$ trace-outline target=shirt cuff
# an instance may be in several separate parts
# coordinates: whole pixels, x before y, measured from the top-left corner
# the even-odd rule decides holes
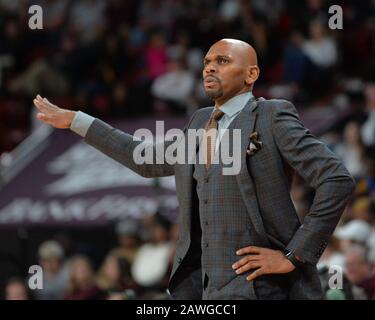
[[[95,120],[95,118],[83,112],[79,111],[78,111],[73,119],[73,120],[70,127],[71,130],[76,133],[82,137],[85,137],[89,128],[94,120]]]

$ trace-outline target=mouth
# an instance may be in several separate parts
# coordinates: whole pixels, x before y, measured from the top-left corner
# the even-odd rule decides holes
[[[205,87],[209,87],[208,88],[218,85],[218,83],[221,81],[215,77],[211,76],[206,76],[208,77],[205,77],[203,82]]]
[[[217,81],[204,81],[204,87],[209,89],[214,87],[217,86],[218,82],[217,84]]]

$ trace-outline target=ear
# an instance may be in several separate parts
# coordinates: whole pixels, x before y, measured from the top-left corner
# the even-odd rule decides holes
[[[246,77],[245,81],[246,85],[252,86],[256,81],[258,78],[260,74],[260,70],[258,66],[256,65],[252,65],[254,66],[249,66]]]

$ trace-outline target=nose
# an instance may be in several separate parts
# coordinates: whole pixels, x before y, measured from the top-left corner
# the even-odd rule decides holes
[[[212,63],[208,63],[204,68],[204,73],[206,74],[215,73],[217,70],[215,64],[211,62]]]

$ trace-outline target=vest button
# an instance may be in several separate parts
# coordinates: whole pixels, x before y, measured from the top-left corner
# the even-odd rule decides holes
[[[206,221],[204,222],[206,226],[208,225],[208,221]]]
[[[208,200],[206,198],[204,201],[204,204],[207,204],[208,202]]]
[[[203,180],[207,183],[208,183],[209,179],[208,177]]]
[[[206,249],[208,247],[208,243],[206,243],[205,245]]]

